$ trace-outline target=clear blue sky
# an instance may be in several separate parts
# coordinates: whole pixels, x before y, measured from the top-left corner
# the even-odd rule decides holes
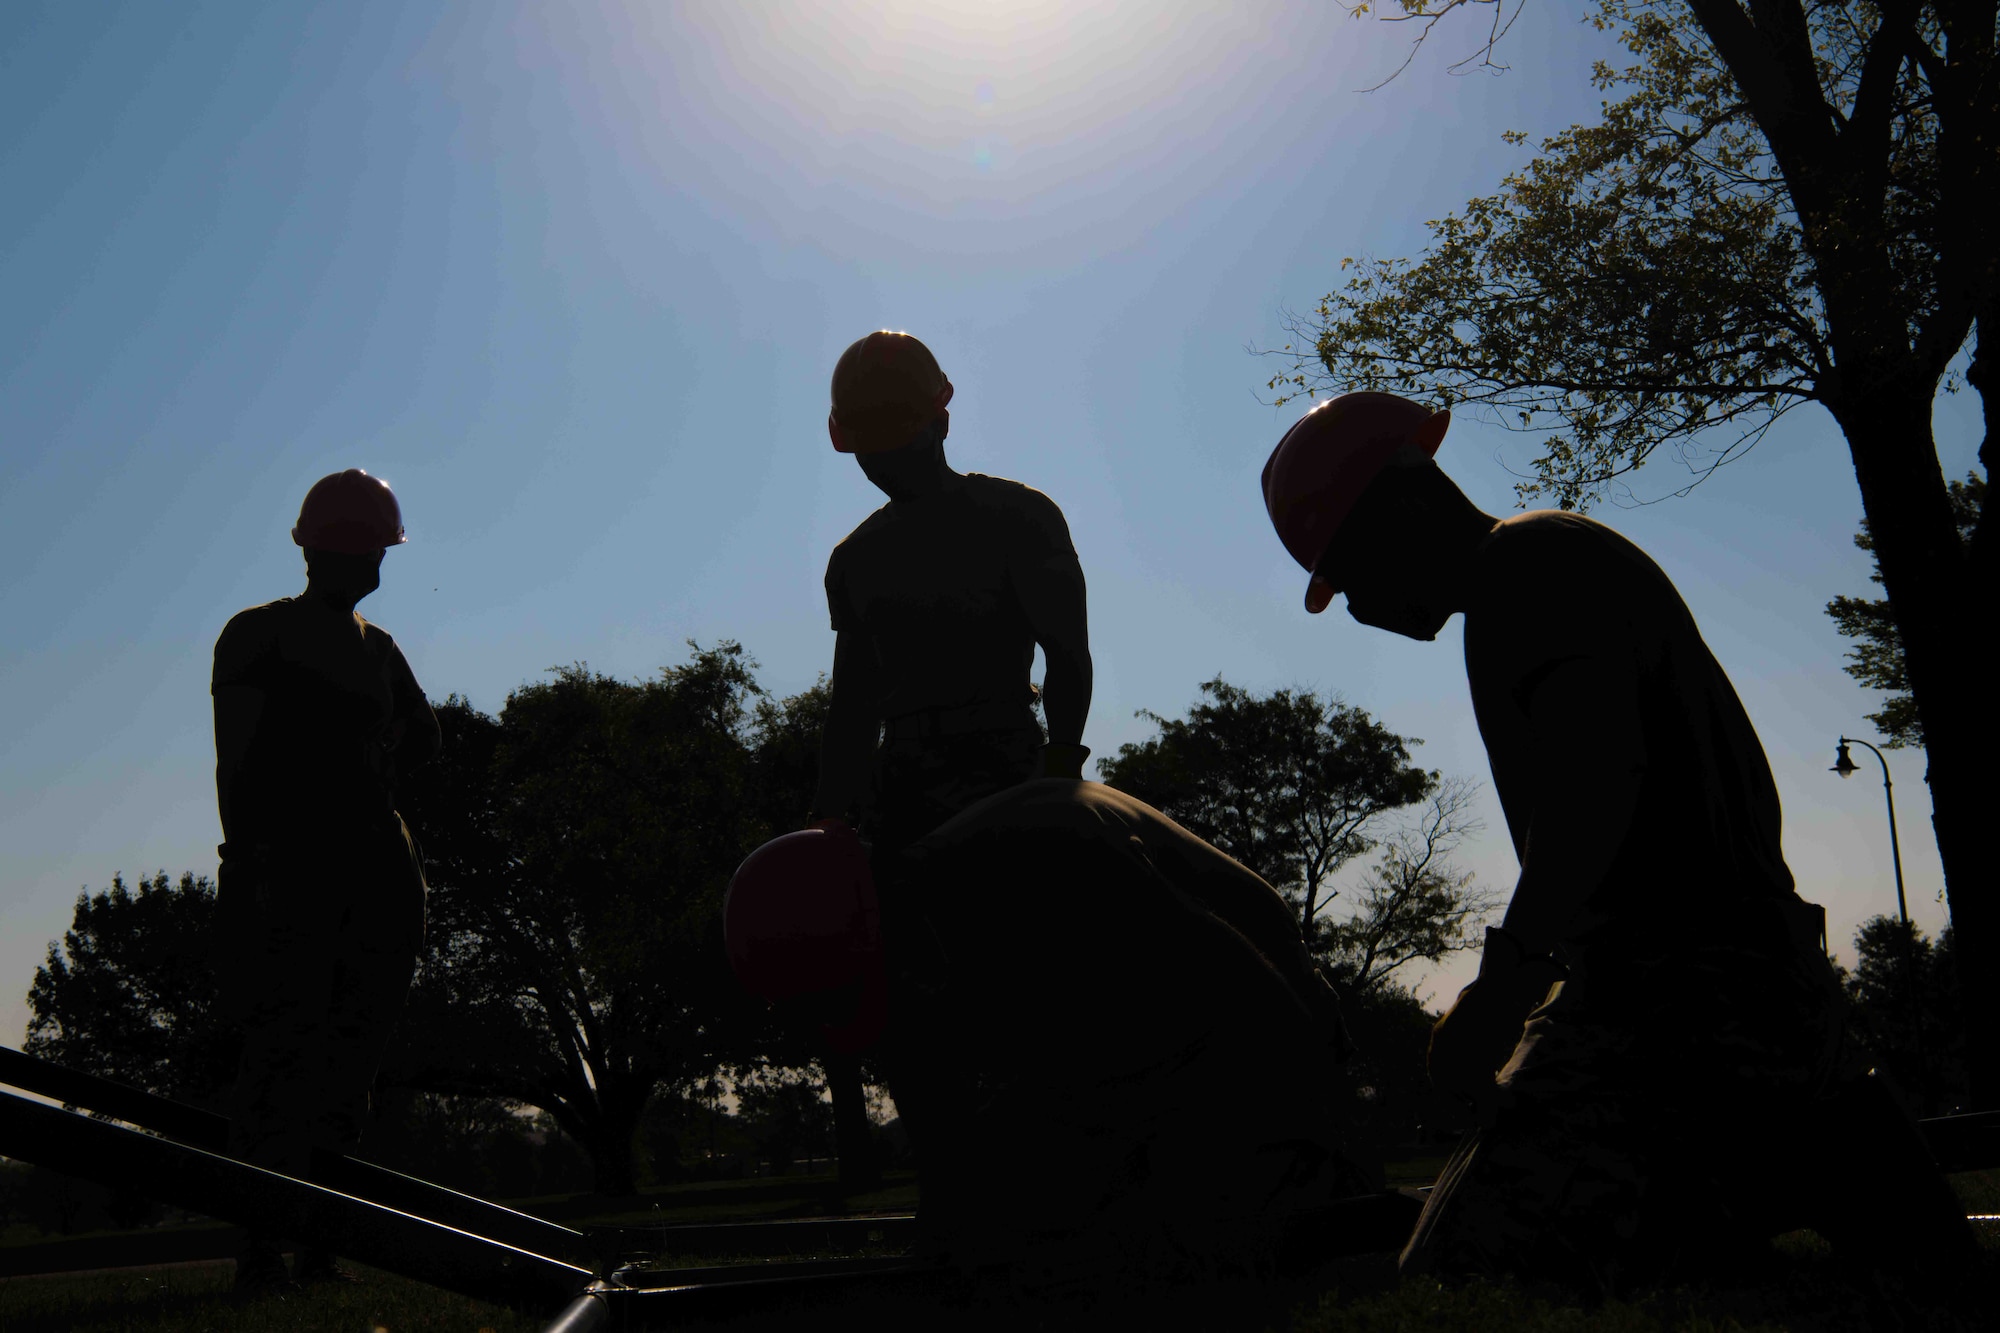
[[[824,438],[825,382],[839,349],[876,326],[919,333],[954,378],[952,458],[1044,489],[1066,509],[1089,580],[1098,695],[1085,740],[1101,754],[1148,733],[1133,710],[1181,711],[1204,678],[1333,690],[1426,742],[1427,763],[1485,781],[1454,627],[1426,646],[1301,611],[1302,578],[1268,531],[1255,483],[1264,456],[1298,409],[1267,406],[1271,362],[1249,355],[1334,284],[1341,256],[1415,252],[1423,227],[1527,159],[1500,132],[1542,134],[1595,114],[1586,61],[1607,46],[1572,3],[1531,6],[1510,38],[1511,74],[1452,77],[1434,52],[1379,92],[1363,93],[1399,60],[1408,29],[1350,20],[1337,5],[851,3],[847,5],[14,3],[0,9],[0,624],[0,1039],[19,1041],[31,973],[82,889],[159,868],[213,873],[215,826],[207,680],[213,638],[233,611],[303,586],[289,528],[304,490],[324,472],[361,465],[395,484],[411,534],[363,611],[396,634],[426,689],[497,709],[511,687],[572,660],[632,678],[684,657],[683,640],[742,640],[779,692],[808,685],[832,655],[820,582],[827,550],[881,499]],[[1845,677],[1824,601],[1865,587],[1866,561],[1849,543],[1861,507],[1839,433],[1812,410],[1685,499],[1598,513],[1649,549],[1679,584],[1758,724],[1785,798],[1790,862],[1841,938],[1894,900],[1879,783],[1828,775],[1834,740],[1876,702]],[[1476,500],[1504,513],[1524,442],[1461,419],[1440,458]],[[1928,928],[1943,922],[1919,756],[1894,757],[1913,908]],[[1495,886],[1510,887],[1515,864],[1491,798],[1488,831],[1464,858]],[[1947,471],[1962,475],[1975,449],[1976,405],[1940,405]],[[1650,496],[1686,481],[1669,460],[1641,477]],[[1445,996],[1470,973],[1463,963],[1433,981]]]

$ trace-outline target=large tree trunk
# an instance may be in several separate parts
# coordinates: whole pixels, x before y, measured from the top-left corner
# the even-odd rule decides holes
[[[594,1117],[582,1143],[592,1167],[594,1193],[606,1196],[629,1196],[638,1193],[634,1159],[634,1142],[638,1117],[627,1114],[609,1114]]]
[[[1975,1107],[2000,1109],[2000,900],[1992,873],[1993,764],[2000,753],[2000,716],[1995,716],[1992,659],[1986,642],[1995,621],[1995,585],[1986,568],[1973,566],[1957,534],[1930,430],[1934,384],[1918,375],[1900,383],[1885,376],[1854,392],[1835,412],[1849,443],[1886,590],[1901,635],[1910,686],[1925,732],[1934,829],[1946,880],[1962,988],[1968,1064]]]
[[[654,1079],[625,1071],[600,1068],[598,1075],[604,1082],[596,1091],[594,1114],[589,1116],[582,1144],[592,1164],[594,1193],[607,1196],[629,1196],[638,1192],[635,1164],[635,1142],[640,1119],[655,1086]]]
[[[867,1115],[859,1056],[828,1053],[823,1061],[833,1108],[840,1188],[845,1192],[870,1188],[880,1182],[880,1172],[874,1149],[872,1130]]]

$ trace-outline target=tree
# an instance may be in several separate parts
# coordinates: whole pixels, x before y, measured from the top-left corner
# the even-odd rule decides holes
[[[1880,729],[1886,748],[1923,745],[1923,730],[1909,687],[1900,635],[1888,601],[1841,596],[1832,599],[1825,608],[1842,635],[1859,641],[1849,651],[1846,672],[1864,686],[1885,691],[1889,696],[1879,711],[1866,716]],[[1985,480],[1971,472],[1964,481],[1952,481],[1948,488],[1955,522],[1962,540],[1969,544],[1984,504]],[[1857,547],[1872,554],[1875,545],[1865,518],[1854,540]],[[1882,579],[1878,561],[1870,581],[1880,586]]]
[[[1545,434],[1521,492],[1581,507],[1669,446],[1701,480],[1801,403],[1829,411],[1846,440],[1928,754],[1934,825],[1952,906],[1978,1105],[2000,1105],[2000,906],[1984,836],[1993,787],[1984,770],[2000,736],[1982,644],[1996,593],[1994,521],[1983,503],[1969,541],[1961,539],[1931,431],[1932,401],[1971,339],[1963,381],[1980,392],[1987,427],[1980,462],[1992,474],[2000,281],[2000,85],[1996,85],[1995,0],[1914,0],[1900,4],[1740,0],[1600,0],[1594,22],[1618,33],[1634,64],[1595,64],[1591,81],[1608,95],[1601,120],[1556,133],[1501,189],[1436,222],[1421,259],[1343,262],[1354,274],[1298,331],[1293,369],[1271,383],[1307,393],[1330,387],[1385,389],[1483,408],[1504,426]],[[1405,16],[1433,25],[1468,0],[1397,0]]]
[[[79,893],[71,928],[60,943],[50,942],[45,964],[37,970],[27,998],[31,1013],[25,1052],[74,1070],[104,1077],[171,1098],[212,1106],[233,1079],[237,1049],[232,1030],[222,1021],[214,943],[215,889],[210,880],[185,871],[175,883],[163,870],[138,879],[135,893],[118,874],[107,891]]]
[[[1437,776],[1410,764],[1409,748],[1422,741],[1395,735],[1361,709],[1305,691],[1282,689],[1260,697],[1217,677],[1200,685],[1203,698],[1180,720],[1141,710],[1136,714],[1160,728],[1155,738],[1121,746],[1116,756],[1099,762],[1102,780],[1156,807],[1268,880],[1291,901],[1308,936],[1331,899],[1327,881],[1343,864],[1375,847],[1374,833],[1384,813],[1425,799],[1437,786]]]
[[[720,904],[730,873],[763,833],[749,789],[748,701],[759,693],[740,646],[724,642],[643,683],[626,683],[573,665],[511,693],[497,720],[450,699],[440,716],[457,757],[411,777],[402,807],[426,842],[433,906],[432,931],[400,1059],[405,1077],[430,1091],[510,1100],[542,1108],[589,1154],[600,1193],[623,1194],[635,1190],[633,1140],[648,1101],[662,1085],[692,1085],[720,1063],[732,1005],[741,1006],[721,948]]]
[[[1863,923],[1854,938],[1857,966],[1844,979],[1851,1005],[1849,1029],[1853,1040],[1877,1070],[1887,1075],[1920,1114],[1941,1114],[1958,1107],[1967,1089],[1963,1027],[1957,1020],[1959,1004],[1953,956],[1953,932],[1948,927],[1933,941],[1920,929],[1895,918],[1876,916]]]
[[[814,1068],[789,1068],[765,1065],[738,1071],[733,1083],[739,1102],[738,1114],[758,1151],[770,1162],[772,1174],[788,1174],[797,1160],[819,1156],[834,1146],[835,1111],[824,1092],[827,1080]]]
[[[1479,927],[1504,902],[1501,894],[1478,885],[1472,873],[1455,867],[1450,854],[1483,826],[1469,814],[1477,786],[1465,779],[1444,779],[1430,792],[1422,813],[1396,827],[1383,839],[1383,852],[1356,894],[1353,909],[1345,918],[1316,918],[1309,944],[1333,982],[1350,1001],[1400,986],[1396,973],[1419,959],[1435,963],[1450,953],[1471,949],[1480,943]]]

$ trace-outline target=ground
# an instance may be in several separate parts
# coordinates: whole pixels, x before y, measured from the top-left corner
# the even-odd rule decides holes
[[[1843,1332],[1882,1327],[1968,1331],[1992,1326],[1991,1295],[2000,1294],[2000,1227],[1981,1224],[1987,1263],[1978,1278],[1959,1294],[1881,1292],[1852,1278],[1808,1232],[1782,1239],[1761,1269],[1727,1283],[1639,1292],[1629,1300],[1591,1305],[1565,1293],[1481,1284],[1450,1287],[1398,1279],[1387,1255],[1330,1264],[1305,1282],[1173,1293],[1158,1304],[1122,1298],[1111,1322],[1160,1328],[1270,1330],[1276,1333],[1390,1333],[1498,1329],[1571,1333]],[[94,1274],[0,1279],[0,1327],[11,1333],[217,1333],[238,1329],[294,1333],[538,1333],[551,1312],[520,1313],[454,1296],[390,1275],[363,1270],[358,1284],[243,1302],[230,1295],[231,1267],[223,1261]],[[536,1201],[567,1222],[688,1222],[814,1215],[840,1206],[831,1178],[796,1177],[673,1187],[606,1209],[586,1198]],[[855,1313],[871,1328],[1047,1329],[1101,1327],[1114,1312],[1078,1299],[1024,1306],[997,1292],[988,1304],[949,1311],[878,1303]],[[2000,1212],[2000,1171],[1954,1178],[1970,1211]],[[906,1177],[848,1206],[872,1210],[906,1208],[914,1188]],[[800,1320],[793,1314],[762,1322],[795,1333]]]

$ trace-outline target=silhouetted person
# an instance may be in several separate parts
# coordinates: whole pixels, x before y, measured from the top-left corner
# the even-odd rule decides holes
[[[293,1176],[305,1175],[313,1148],[350,1151],[360,1138],[374,1072],[412,977],[423,934],[425,887],[414,842],[393,805],[397,774],[433,759],[441,742],[436,719],[394,640],[353,608],[377,587],[385,548],[406,541],[396,500],[386,485],[357,468],[323,478],[308,493],[292,538],[305,549],[306,592],[245,610],[233,617],[216,643],[213,676],[218,802],[223,831],[218,902],[226,970],[244,1042],[231,1109],[232,1153]],[[283,1263],[270,1238],[257,1237],[239,1262],[238,1281],[249,1286],[284,1280]],[[307,1251],[298,1260],[301,1279],[338,1274],[329,1256]]]
[[[1341,1224],[1302,1225],[1335,1202],[1380,1188],[1342,1150],[1334,1069],[1346,1051],[1337,998],[1309,958],[1295,917],[1265,881],[1147,805],[1101,784],[1050,778],[1018,784],[970,808],[900,853],[872,863],[848,830],[804,830],[766,844],[735,875],[726,912],[732,960],[747,986],[802,1021],[819,1021],[834,1049],[869,1050],[885,1074],[920,1161],[925,1244],[962,1266],[1017,1265],[1039,1279],[1256,1270],[1309,1232],[1308,1250],[1340,1245]],[[1399,1244],[1416,1211],[1405,1203],[1398,1227],[1382,1230],[1383,1208],[1360,1212],[1378,1250]]]
[[[1612,529],[1574,514],[1536,511],[1501,521],[1475,508],[1432,460],[1450,419],[1392,395],[1355,392],[1318,407],[1286,433],[1262,474],[1267,509],[1286,548],[1311,575],[1305,606],[1315,614],[1343,592],[1354,620],[1426,642],[1460,612],[1470,695],[1522,870],[1501,928],[1489,930],[1478,976],[1434,1029],[1429,1060],[1433,1083],[1473,1104],[1477,1126],[1446,1165],[1402,1260],[1406,1269],[1450,1274],[1501,1273],[1602,1287],[1664,1268],[1747,1256],[1780,1230],[1812,1225],[1855,1261],[1952,1272],[1971,1254],[1972,1236],[1910,1125],[1872,1080],[1856,1080],[1840,1059],[1840,989],[1823,949],[1824,912],[1799,898],[1781,852],[1779,795],[1751,722],[1676,591],[1656,564]]]
[[[973,802],[1032,775],[1079,777],[1088,751],[1080,742],[1092,690],[1084,579],[1061,510],[1043,493],[1006,479],[954,472],[943,454],[953,388],[924,344],[906,334],[875,332],[849,346],[832,373],[829,436],[890,499],[834,548],[824,580],[836,642],[830,707],[812,819],[842,819],[864,811],[863,830],[886,849],[908,844]],[[1038,642],[1047,658],[1043,702],[1049,728],[1046,747],[1033,712],[1032,659]]]

